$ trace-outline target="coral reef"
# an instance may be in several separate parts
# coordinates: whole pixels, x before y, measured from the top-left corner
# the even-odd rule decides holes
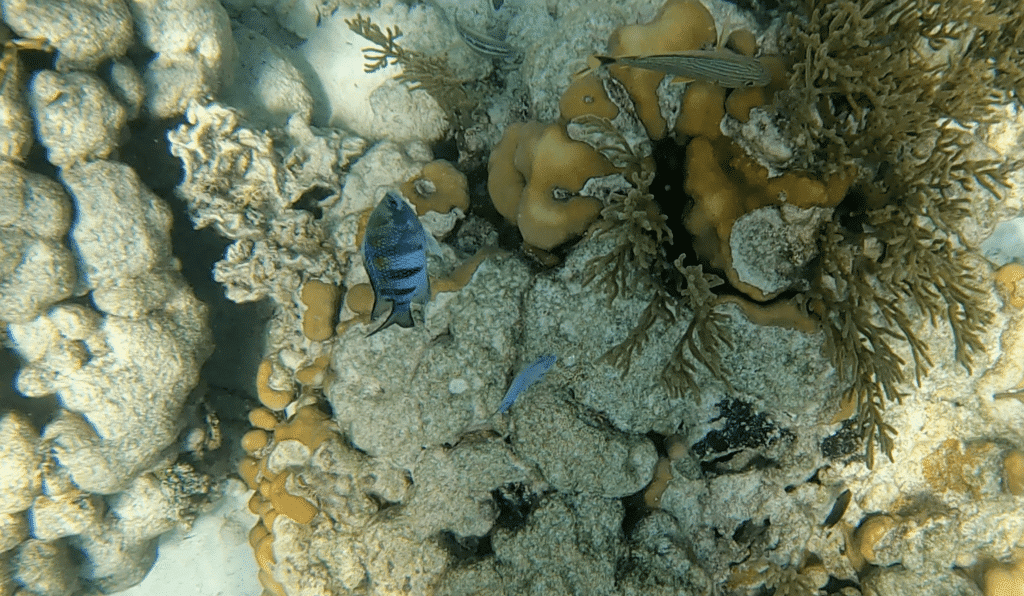
[[[178,459],[178,438],[203,363],[213,350],[205,305],[196,298],[180,271],[182,265],[171,252],[171,213],[166,203],[143,184],[132,168],[116,160],[129,116],[139,114],[133,84],[142,79],[127,62],[111,63],[108,79],[93,72],[100,64],[122,58],[132,38],[133,21],[124,1],[80,3],[4,2],[4,20],[20,35],[37,39],[11,41],[3,60],[4,120],[0,180],[4,188],[0,236],[4,245],[0,295],[4,350],[17,355],[12,387],[6,391],[1,430],[4,449],[0,500],[4,522],[0,593],[69,594],[120,591],[141,581],[155,561],[158,536],[188,526],[214,489],[213,479]],[[20,50],[55,53],[52,61],[36,62],[29,73]],[[32,152],[25,129],[35,129],[40,151]]]
[[[182,0],[192,18],[176,28],[170,5],[93,1],[57,12],[101,20],[109,40],[39,24],[42,1],[2,3],[18,35],[54,35],[29,56],[13,41],[3,56],[0,235],[3,340],[17,356],[16,387],[48,414],[17,406],[0,416],[0,593],[77,594],[121,590],[146,575],[161,532],[187,526],[215,486],[205,472],[241,477],[255,575],[269,594],[512,593],[663,594],[998,593],[1020,579],[1024,332],[1019,262],[992,273],[975,249],[997,221],[1024,208],[1019,158],[1022,123],[1009,106],[1021,92],[1020,6],[999,0],[982,12],[969,0],[832,1],[748,9],[716,0],[594,2],[277,2]],[[368,335],[369,287],[359,247],[370,212],[387,189],[404,193],[440,249],[428,257],[432,294],[421,325]],[[196,384],[211,344],[206,310],[183,279],[199,257],[171,252],[171,215],[221,235],[211,274],[231,302],[258,302],[267,319],[249,317],[259,356],[229,362],[241,395]],[[692,82],[620,65],[586,67],[587,56],[701,51],[758,60],[772,75],[767,87],[724,89],[710,76]],[[122,162],[120,140],[177,114],[168,135],[175,213]],[[558,362],[505,412],[498,405],[515,373],[544,353]],[[514,48],[522,63],[477,53],[457,33],[456,21]],[[202,461],[224,432],[234,452]],[[124,31],[142,42],[125,57]],[[34,63],[54,50],[56,70]],[[205,264],[192,283],[209,282]]]
[[[142,74],[146,85],[146,108],[153,118],[168,118],[184,114],[190,102],[203,100],[216,94],[222,87],[230,84],[236,68],[237,52],[227,14],[221,3],[214,0],[179,0],[172,4],[133,0],[129,2],[139,40],[156,55],[148,61]],[[180,19],[182,13],[189,13],[189,19]]]

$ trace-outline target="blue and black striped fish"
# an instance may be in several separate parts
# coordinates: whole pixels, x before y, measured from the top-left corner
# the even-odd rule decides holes
[[[426,256],[426,232],[413,210],[402,197],[393,191],[388,191],[369,217],[362,245],[364,265],[374,292],[374,303],[370,320],[376,320],[390,304],[391,308],[390,314],[382,325],[368,335],[372,335],[396,323],[402,327],[408,328],[414,325],[411,310],[412,301],[425,306],[430,295]]]

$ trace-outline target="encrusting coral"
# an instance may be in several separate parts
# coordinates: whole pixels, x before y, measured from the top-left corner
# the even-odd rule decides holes
[[[467,177],[447,160],[436,160],[424,165],[419,175],[407,181],[401,188],[402,194],[411,201],[418,215],[422,216],[429,212],[447,213],[456,208],[464,213],[469,209],[470,201]]]
[[[1006,303],[1018,309],[1024,308],[1024,266],[1019,263],[1010,263],[996,270],[994,280],[997,285],[1005,296]]]

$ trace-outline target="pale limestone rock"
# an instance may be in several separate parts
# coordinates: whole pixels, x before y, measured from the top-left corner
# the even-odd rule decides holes
[[[71,3],[60,0],[2,0],[4,21],[22,37],[30,39],[42,38],[57,49],[56,69],[63,72],[71,70],[92,70],[105,60],[122,56],[132,42],[133,32],[131,16],[124,0],[79,0]]]
[[[42,460],[39,450],[39,434],[22,414],[10,412],[0,418],[0,514],[11,514],[23,511],[29,507],[40,490],[40,480],[38,468]]]
[[[98,77],[84,72],[73,72],[65,74],[42,69],[34,75],[29,85],[30,99],[34,112],[36,128],[40,141],[47,149],[47,158],[50,163],[61,167],[108,157],[119,146],[127,119],[127,112]]]
[[[215,0],[181,0],[171,3],[155,0],[129,0],[129,5],[139,37],[144,45],[157,55],[147,63],[143,74],[146,84],[146,108],[153,118],[168,118],[182,115],[191,101],[204,101],[215,96],[223,86],[230,84],[237,60],[237,49],[231,34],[230,20],[223,6]]]
[[[61,186],[49,178],[25,170],[7,161],[0,161],[0,282],[0,320],[12,322],[28,322],[54,303],[70,296],[75,279],[74,257],[63,241],[71,222],[71,202]]]

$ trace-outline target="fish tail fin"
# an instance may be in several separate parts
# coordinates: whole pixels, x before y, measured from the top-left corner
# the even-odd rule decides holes
[[[394,324],[398,324],[402,328],[410,328],[414,326],[414,322],[412,317],[411,310],[408,303],[404,303],[400,304],[396,303],[391,312],[383,324],[373,331],[368,334],[367,338]]]
[[[587,76],[595,72],[602,66],[615,63],[616,59],[609,56],[599,56],[595,55],[587,60],[587,64],[581,69],[571,75],[571,79],[574,81]]]
[[[394,314],[391,317],[395,323],[404,328],[410,328],[414,326],[414,322],[412,317],[411,310],[407,309],[400,313]]]

